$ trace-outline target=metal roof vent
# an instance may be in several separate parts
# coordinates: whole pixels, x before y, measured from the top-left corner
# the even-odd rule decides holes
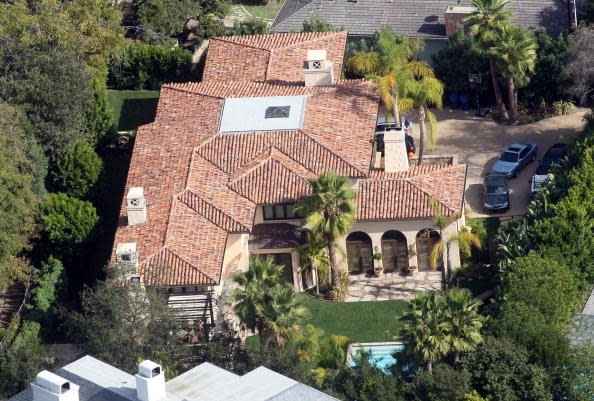
[[[139,364],[138,373],[135,375],[136,381],[137,398],[141,401],[157,401],[165,397],[165,379],[162,367],[158,364],[149,360],[145,360]]]
[[[35,382],[31,383],[34,401],[79,401],[79,386],[78,386],[59,376],[48,371],[44,370],[37,375]]]

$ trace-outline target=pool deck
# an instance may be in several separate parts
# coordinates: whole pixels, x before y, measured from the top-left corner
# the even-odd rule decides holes
[[[408,276],[399,272],[389,273],[384,273],[381,277],[377,277],[361,274],[362,275],[351,276],[348,293],[345,299],[346,302],[394,300],[405,300],[414,298],[416,292],[423,291],[437,291],[441,290],[441,271],[420,271],[414,276]]]

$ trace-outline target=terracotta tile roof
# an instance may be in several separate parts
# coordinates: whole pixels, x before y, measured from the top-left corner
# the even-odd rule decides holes
[[[300,82],[304,81],[303,70],[303,64],[307,59],[307,50],[327,50],[327,60],[333,61],[333,71],[335,79],[340,78],[342,70],[347,33],[342,32],[289,33],[270,35],[255,35],[219,37],[210,39],[203,75],[203,81],[261,81]]]
[[[441,213],[448,217],[461,212],[464,196],[466,172],[466,165],[423,165],[411,167],[407,172],[393,173],[388,173],[377,171],[371,173],[369,179],[359,180],[357,219],[362,220],[397,220],[430,218],[435,215],[428,201],[432,198],[436,200]]]
[[[333,37],[341,37],[347,34],[345,30],[340,32],[313,32],[291,33],[283,33],[271,35],[270,34],[217,37],[210,40],[216,40],[244,45],[245,46],[268,50],[277,49],[290,46],[293,46],[300,43],[309,42],[322,38]]]
[[[217,281],[206,275],[190,263],[186,261],[167,248],[163,248],[160,252],[154,255],[141,264],[140,270],[144,283],[149,286],[160,285],[167,282],[171,285],[216,285]]]
[[[228,232],[234,233],[249,232],[249,229],[226,214],[222,211],[193,193],[189,190],[186,190],[177,198],[182,202],[193,210],[200,214],[214,224]]]

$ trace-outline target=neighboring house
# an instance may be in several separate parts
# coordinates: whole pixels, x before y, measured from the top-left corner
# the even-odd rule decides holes
[[[371,37],[384,25],[390,26],[394,33],[424,39],[426,43],[426,53],[434,53],[444,45],[444,40],[456,29],[456,25],[473,10],[469,0],[425,0],[421,1],[399,0],[286,0],[272,24],[270,31],[276,33],[302,31],[304,20],[309,20],[315,13],[336,28],[347,30],[350,37]],[[513,0],[508,7],[514,14],[513,22],[524,28],[532,30],[542,28],[555,35],[568,30],[569,24],[568,2],[564,0]]]
[[[48,371],[40,372],[30,387],[11,398],[7,401],[229,401],[233,400],[254,401],[337,401],[337,399],[301,383],[261,366],[242,376],[237,375],[209,363],[203,363],[178,376],[165,381],[164,372],[160,365],[148,360],[140,363],[137,375],[132,375],[90,356],[85,356],[59,369],[55,374]]]
[[[434,198],[443,215],[459,218],[446,229],[446,236],[455,233],[463,223],[466,166],[450,163],[409,167],[403,135],[399,130],[385,133],[385,157],[374,151],[373,141],[380,102],[374,84],[360,80],[338,80],[336,67],[342,65],[346,32],[332,33],[261,35],[211,39],[203,82],[167,84],[162,87],[155,122],[141,127],[137,133],[114,248],[114,260],[131,265],[135,271],[132,275],[148,286],[179,295],[223,290],[235,272],[246,269],[250,255],[269,257],[286,266],[284,279],[303,290],[316,282],[312,274],[299,274],[300,262],[295,248],[306,245],[300,220],[294,213],[294,205],[310,192],[307,180],[332,171],[349,178],[357,194],[357,218],[350,234],[337,242],[347,256],[339,260],[340,267],[352,274],[362,274],[372,266],[372,250],[376,247],[384,252],[384,267],[388,271],[415,265],[421,270],[429,270],[429,252],[440,236],[434,229],[429,199]],[[260,59],[272,60],[277,57],[287,65],[281,69]],[[232,79],[239,77],[250,80],[226,80],[225,70]],[[457,249],[454,249],[454,266],[458,265]],[[254,82],[270,76],[272,82]],[[233,59],[220,46],[238,56]],[[261,67],[247,71],[251,65]],[[342,51],[331,48],[338,44]]]

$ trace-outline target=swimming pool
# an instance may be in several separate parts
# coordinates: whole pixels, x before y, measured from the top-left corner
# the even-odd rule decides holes
[[[349,345],[347,357],[347,364],[352,367],[356,366],[356,358],[358,350],[364,350],[371,353],[370,363],[374,366],[389,374],[390,372],[390,367],[397,363],[392,354],[401,350],[405,347],[402,343],[394,342],[385,342],[383,343],[357,343]]]

